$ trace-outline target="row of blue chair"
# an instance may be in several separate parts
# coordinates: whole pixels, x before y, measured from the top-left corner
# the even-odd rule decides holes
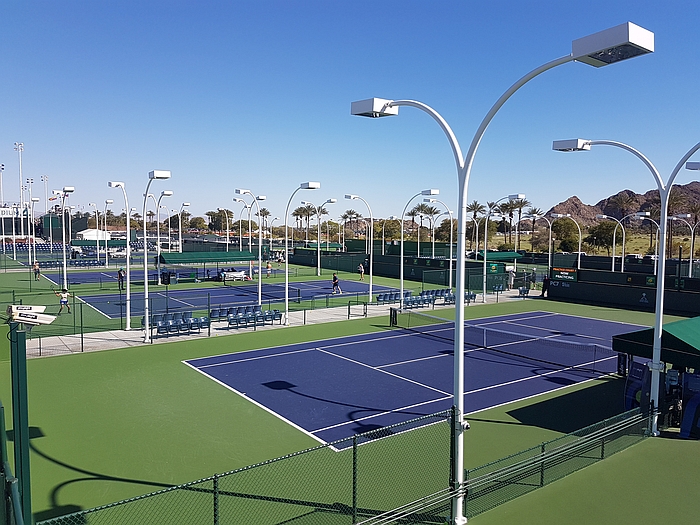
[[[430,295],[426,295],[424,296],[420,295],[415,297],[409,297],[405,298],[403,304],[404,308],[409,309],[416,308],[420,308],[433,305],[435,301],[435,297]]]
[[[231,316],[236,316],[241,313],[245,315],[262,313],[262,307],[258,305],[247,305],[245,306],[237,306],[225,308],[225,307],[214,308],[210,310],[210,317],[212,321],[226,320]]]
[[[448,294],[452,293],[450,289],[433,289],[431,290],[423,290],[420,294],[421,297],[424,297],[428,296],[438,298],[444,298]]]
[[[456,295],[450,291],[449,293],[445,294],[444,299],[444,304],[448,305],[449,304],[455,304],[456,300]],[[476,300],[476,293],[470,292],[465,292],[465,300],[468,304]]]
[[[400,292],[390,292],[388,293],[382,293],[377,295],[376,299],[378,304],[392,304],[400,302]],[[404,297],[408,298],[412,296],[412,290],[408,290],[404,292]]]
[[[153,314],[151,317],[150,328],[156,330],[156,335],[163,335],[168,336],[172,334],[178,335],[185,333],[189,334],[195,330],[198,332],[209,327],[210,321],[209,317],[194,317],[192,312],[174,312],[166,314]],[[145,317],[142,317],[142,328],[145,324]]]
[[[241,312],[235,314],[229,315],[227,319],[228,328],[234,327],[236,328],[252,326],[263,326],[268,322],[273,325],[275,320],[277,319],[281,325],[282,317],[281,310],[273,310],[259,311],[247,313]]]

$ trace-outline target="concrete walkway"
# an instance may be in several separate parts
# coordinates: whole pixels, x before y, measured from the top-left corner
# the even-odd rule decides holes
[[[27,358],[33,358],[89,352],[144,345],[144,332],[140,328],[129,331],[120,330],[72,335],[45,337],[33,337],[27,340]],[[290,312],[290,326],[299,326],[348,320],[348,307],[337,307],[294,312]],[[209,338],[207,329],[198,332],[169,336],[153,337],[153,344],[203,339]],[[230,336],[250,332],[254,328],[228,329],[227,322],[219,321],[211,324],[211,337]],[[367,317],[377,317],[386,316],[388,322],[389,311],[392,305],[374,305],[367,305]],[[499,302],[518,300],[522,300],[515,289],[499,295]],[[358,319],[364,317],[364,305],[353,305],[350,309],[350,319]],[[486,303],[481,303],[481,296],[477,296],[477,302],[470,303],[469,307],[477,307],[483,304],[491,304],[496,302],[496,295],[487,295]],[[273,325],[257,326],[256,331],[282,329],[286,327],[277,322]],[[431,314],[432,308],[420,308],[415,311]],[[454,307],[436,304],[436,310]],[[539,296],[538,292],[533,291],[535,297]]]

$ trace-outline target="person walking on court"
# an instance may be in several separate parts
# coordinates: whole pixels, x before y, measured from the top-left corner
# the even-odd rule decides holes
[[[35,261],[33,267],[35,281],[39,281],[40,279],[40,266],[38,261]]]
[[[117,271],[118,288],[120,291],[124,290],[124,286],[125,272],[123,268],[119,268],[118,273]]]
[[[543,281],[542,288],[541,297],[545,297],[549,289],[551,280],[549,276],[550,275],[545,274]]]
[[[67,307],[68,313],[71,313],[71,309],[69,303],[69,298],[71,295],[68,291],[64,288],[59,292],[54,291],[55,295],[60,298],[60,307],[58,315],[60,315],[64,307]]]
[[[333,273],[332,281],[333,289],[332,294],[342,294],[342,291],[339,284],[339,279],[336,273]]]
[[[362,263],[358,266],[358,270],[360,277],[360,279],[358,280],[363,281],[364,279],[364,264]]]
[[[268,260],[266,267],[267,278],[269,278],[271,277],[272,269],[272,265],[271,261]]]

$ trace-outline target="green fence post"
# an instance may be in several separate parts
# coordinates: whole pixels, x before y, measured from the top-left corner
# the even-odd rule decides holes
[[[120,288],[119,292],[119,296],[120,314],[120,329],[123,330],[124,328],[124,315],[123,308],[122,295],[122,291]]]
[[[358,449],[357,444],[357,437],[356,433],[353,437],[353,449],[352,472],[352,524],[357,523],[357,453]]]
[[[81,348],[81,352],[85,351],[84,350],[84,335],[83,314],[83,303],[80,303],[80,332]]]
[[[72,310],[73,326],[73,334],[76,334],[77,329],[76,325],[75,306],[75,294],[72,294],[72,298],[73,306]]]
[[[218,475],[214,473],[213,484],[213,521],[214,525],[219,525],[219,498],[218,479]]]
[[[15,474],[19,482],[22,510],[22,515],[26,517],[27,523],[31,523],[31,500],[29,432],[26,361],[26,332],[19,329],[19,323],[11,322],[10,327],[13,418]]]
[[[208,292],[207,295],[207,311],[205,316],[209,318],[208,329],[208,337],[212,336],[211,335],[211,325],[212,321],[209,317],[211,311],[210,302],[210,292]]]
[[[540,487],[544,486],[545,478],[545,452],[546,446],[544,442],[541,445],[541,454],[540,477]]]

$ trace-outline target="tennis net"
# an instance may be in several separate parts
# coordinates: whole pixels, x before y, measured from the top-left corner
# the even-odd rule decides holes
[[[509,331],[469,323],[465,322],[464,330],[465,352],[471,352],[478,350],[509,356],[516,360],[523,360],[563,368],[581,369],[596,372],[612,373],[616,370],[616,354],[610,346],[594,342],[581,341],[585,336],[560,332],[548,329],[535,327],[523,327],[528,333]],[[404,311],[392,308],[390,315],[391,326],[413,332],[419,337],[454,343],[454,321],[412,310]]]
[[[261,296],[266,299],[275,300],[284,300],[285,296],[285,284],[269,284],[263,282],[261,290]],[[244,284],[226,284],[227,288],[233,291],[233,295],[252,296],[257,296],[258,292],[258,287],[257,283],[251,285],[249,281]],[[301,289],[289,285],[289,300],[299,303],[302,299]]]

